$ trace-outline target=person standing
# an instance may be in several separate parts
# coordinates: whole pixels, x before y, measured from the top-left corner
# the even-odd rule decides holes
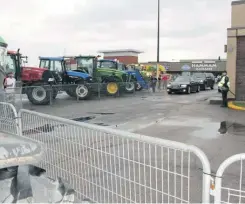
[[[168,79],[168,75],[165,73],[164,73],[162,78],[163,82],[163,89],[166,90],[167,89]]]
[[[158,90],[162,89],[161,88],[162,80],[161,74],[159,74],[158,79]]]
[[[15,93],[16,82],[16,78],[15,80],[14,75],[11,71],[10,73],[8,73],[6,78],[4,80],[4,87],[5,91],[8,96],[7,98],[8,102],[14,102],[15,100],[14,91]]]
[[[154,93],[155,93],[157,81],[157,78],[155,73],[152,73],[151,77],[150,78],[151,87],[153,92]]]
[[[222,95],[222,103],[221,107],[228,107],[228,101],[227,97],[229,89],[230,89],[230,85],[229,78],[227,75],[227,74],[226,70],[222,75],[222,77],[220,81],[218,86],[220,87]]]

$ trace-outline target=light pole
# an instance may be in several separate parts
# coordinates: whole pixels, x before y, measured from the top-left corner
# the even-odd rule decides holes
[[[158,17],[157,33],[157,61],[159,64],[159,60],[160,56],[159,58],[160,52],[160,0],[158,0],[158,14],[157,19]]]
[[[157,4],[158,9],[157,16],[157,78],[159,74],[159,69],[160,53],[160,0],[156,0],[158,1],[158,6]]]

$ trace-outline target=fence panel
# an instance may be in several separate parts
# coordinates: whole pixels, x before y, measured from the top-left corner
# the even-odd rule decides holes
[[[245,153],[234,155],[224,161],[217,170],[215,182],[215,203],[245,203],[245,185],[243,177],[245,172],[244,173],[245,168],[244,167]],[[230,172],[227,174],[223,174],[229,169],[230,167]]]
[[[0,102],[0,132],[15,134],[15,135],[20,133],[19,121],[17,112],[15,108],[12,104],[3,102]]]
[[[94,202],[109,203],[167,203],[172,203],[209,202],[210,174],[210,167],[209,162],[206,156],[202,151],[195,147],[180,143],[145,136],[89,124],[76,122],[66,119],[22,109],[19,113],[19,117],[21,117],[22,134],[30,139],[44,143],[46,147],[46,154],[39,166],[46,170],[48,175],[52,178],[60,177],[70,184],[75,191],[79,200],[89,199]],[[192,167],[197,158],[200,162],[202,171]]]

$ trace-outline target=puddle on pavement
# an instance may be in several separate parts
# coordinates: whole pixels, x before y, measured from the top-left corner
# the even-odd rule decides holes
[[[218,131],[220,134],[224,134],[228,133],[232,135],[243,136],[245,136],[245,124],[236,123],[228,121],[223,121],[220,123],[220,127]]]
[[[93,123],[93,124],[101,126],[110,126],[108,124],[102,123]]]
[[[116,113],[111,112],[87,112],[91,114],[104,115],[112,115]]]
[[[85,122],[90,120],[95,119],[95,116],[87,116],[85,117],[76,118],[72,119],[72,120],[80,122]]]

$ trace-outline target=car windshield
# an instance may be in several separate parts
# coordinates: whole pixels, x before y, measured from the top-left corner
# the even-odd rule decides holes
[[[80,69],[84,70],[85,71],[89,74],[92,75],[93,73],[93,71],[94,59],[89,57],[79,57],[81,58],[77,58],[77,68]]]
[[[179,77],[178,77],[173,81],[178,82],[185,82],[190,81],[190,78],[186,76],[185,77],[181,76]]]
[[[105,68],[116,69],[117,67],[116,66],[116,62],[110,61],[99,61],[98,63],[98,67],[101,68]]]
[[[196,73],[193,75],[197,78],[205,78],[205,74],[203,73]]]

